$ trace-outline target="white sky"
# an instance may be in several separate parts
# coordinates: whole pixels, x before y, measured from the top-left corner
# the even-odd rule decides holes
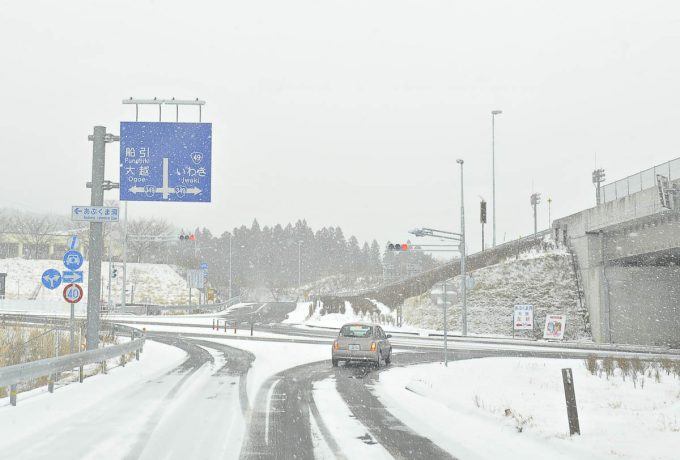
[[[564,216],[594,204],[590,175],[596,160],[612,181],[680,155],[678,129],[680,98],[680,3],[672,1],[385,1],[268,0],[215,2],[197,1],[99,1],[69,2],[4,2],[0,4],[0,157],[1,161],[0,206],[68,213],[72,204],[88,204],[91,146],[86,137],[97,123],[118,134],[120,120],[134,120],[134,107],[121,105],[123,97],[205,98],[204,121],[213,122],[213,195],[211,204],[131,203],[131,217],[158,216],[184,227],[206,226],[216,234],[256,219],[263,225],[306,218],[313,227],[337,225],[362,239],[405,241],[408,228],[426,226],[457,231],[459,227],[459,169],[454,160],[464,158],[468,239],[472,250],[480,246],[479,195],[491,202],[491,109],[505,111],[496,121],[498,242],[532,232],[533,226],[529,196],[533,190],[543,194],[539,228],[547,227],[547,196],[553,198],[552,217]],[[107,179],[118,181],[118,145],[108,146]],[[156,120],[156,110],[148,107],[141,119]],[[196,116],[186,108],[179,119],[193,122]],[[165,121],[175,117],[169,109]]]

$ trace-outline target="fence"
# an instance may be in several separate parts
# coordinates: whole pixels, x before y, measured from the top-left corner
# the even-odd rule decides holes
[[[13,365],[0,368],[0,387],[10,387],[10,404],[16,406],[17,384],[45,376],[54,376],[61,372],[79,368],[80,374],[80,383],[84,379],[83,366],[95,363],[103,363],[112,358],[123,357],[128,353],[134,352],[138,361],[139,355],[143,348],[145,339],[141,331],[128,326],[103,323],[102,330],[110,330],[113,334],[117,332],[130,336],[132,340],[126,343],[50,358]],[[37,322],[34,317],[32,323]],[[44,321],[53,319],[48,317]],[[52,388],[50,383],[50,392]]]
[[[680,179],[680,157],[670,161],[653,167],[612,183],[605,185],[601,188],[601,203],[605,203],[613,201],[647,189],[657,187],[657,175],[661,175],[666,177],[671,181]]]

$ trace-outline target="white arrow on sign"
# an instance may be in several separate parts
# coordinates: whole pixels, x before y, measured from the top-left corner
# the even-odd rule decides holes
[[[69,284],[72,283],[82,283],[83,281],[83,272],[81,271],[64,271],[62,275],[62,278],[64,282]]]
[[[187,188],[183,187],[169,187],[169,158],[163,158],[163,182],[162,187],[152,187],[133,186],[129,188],[130,192],[135,194],[140,193],[162,193],[162,199],[168,199],[170,194],[176,194],[182,196],[187,194],[196,195],[200,194],[202,190],[196,187]]]

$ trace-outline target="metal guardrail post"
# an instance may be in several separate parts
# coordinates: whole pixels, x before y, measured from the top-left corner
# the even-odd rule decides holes
[[[80,366],[79,369],[79,383],[83,383],[84,379],[84,366]]]

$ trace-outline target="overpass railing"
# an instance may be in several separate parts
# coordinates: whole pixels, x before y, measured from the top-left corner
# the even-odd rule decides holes
[[[680,179],[680,157],[669,161],[606,185],[602,187],[601,202],[605,203],[613,201],[647,189],[653,188],[657,186],[657,175],[661,175],[666,177],[671,181]]]

